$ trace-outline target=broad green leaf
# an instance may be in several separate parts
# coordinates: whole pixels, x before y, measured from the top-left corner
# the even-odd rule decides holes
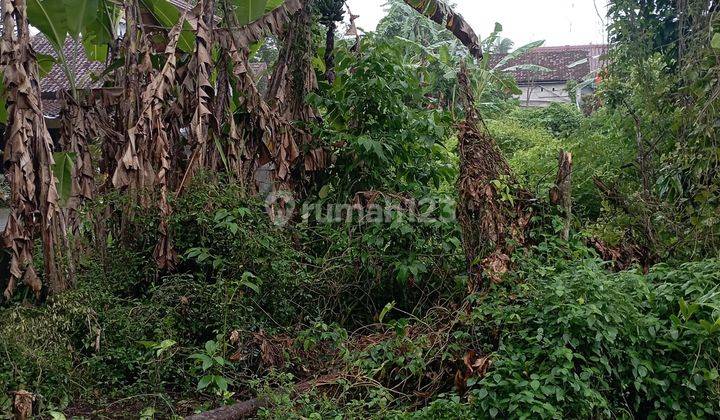
[[[156,355],[158,358],[161,354],[177,344],[174,340],[165,340],[160,343],[160,344],[156,346],[157,350]]]
[[[284,3],[284,0],[267,0],[267,2],[265,10],[266,13],[271,11],[275,9]]]
[[[396,305],[396,301],[393,301],[385,305],[378,318],[378,322],[382,323],[386,315],[392,310],[393,310]]]
[[[235,6],[235,10],[239,26],[240,25],[245,25],[258,19],[264,14],[266,10],[267,0],[234,0]]]
[[[218,348],[218,346],[217,342],[211,340],[205,343],[205,349],[207,354],[214,355]]]
[[[712,39],[711,44],[712,48],[716,49],[720,49],[720,33],[715,33]]]
[[[505,72],[524,71],[543,73],[551,72],[551,70],[545,67],[533,64],[519,64],[521,65],[512,66],[502,70]]]
[[[4,80],[4,76],[3,72],[0,72],[0,124],[7,124],[8,117],[6,100],[6,96]]]
[[[72,184],[72,172],[74,165],[75,154],[68,152],[58,152],[53,154],[55,162],[53,169],[54,174],[57,179],[57,187],[58,193],[63,204],[67,202],[71,196]]]
[[[260,293],[260,289],[259,285],[254,282],[250,281],[250,279],[256,279],[257,277],[253,274],[249,272],[245,272],[242,276],[241,283],[244,286],[252,290],[256,293],[258,294]]]
[[[65,6],[68,32],[73,38],[78,39],[79,35],[85,32],[85,28],[97,19],[99,0],[62,0]],[[56,2],[60,0],[52,0]]]
[[[55,58],[49,55],[37,53],[36,58],[38,64],[40,76],[41,78],[48,74],[52,69],[52,67],[58,62]]]
[[[51,411],[47,414],[49,414],[52,420],[66,420],[66,416],[61,412],[55,411]]]
[[[85,50],[87,58],[94,61],[104,62],[107,61],[108,54],[109,52],[109,48],[107,44],[98,44],[89,40],[83,39],[83,46]]]
[[[203,377],[202,377],[198,383],[197,388],[198,391],[201,391],[207,388],[213,380],[215,378],[211,375],[207,375]]]
[[[501,68],[510,61],[520,57],[524,55],[530,51],[544,44],[544,39],[539,41],[535,41],[520,47],[504,57],[494,68],[495,69]]]
[[[56,48],[61,49],[64,45],[68,31],[68,21],[64,3],[60,0],[27,0],[27,13],[29,23],[41,31]]]
[[[229,384],[228,382],[224,377],[220,376],[214,376],[214,381],[219,391],[226,392],[228,389]]]
[[[94,19],[89,22],[85,25],[83,36],[83,42],[86,46],[90,44],[95,45],[106,45],[112,42],[117,38],[116,29],[116,23],[120,17],[120,10],[109,0],[99,0]]]
[[[177,24],[181,17],[181,15],[177,8],[171,4],[166,0],[141,0],[142,3],[153,16],[164,26],[168,29],[168,30]],[[179,39],[178,46],[182,51],[190,53],[194,51],[195,47],[195,38],[190,25],[186,22],[184,22],[182,32]]]
[[[202,364],[202,369],[205,370],[212,366],[213,362],[212,358],[206,354],[198,353],[197,354],[193,354],[188,357],[191,359],[198,360],[203,363]]]

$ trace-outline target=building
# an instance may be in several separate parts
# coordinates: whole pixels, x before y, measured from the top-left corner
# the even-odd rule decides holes
[[[608,49],[608,45],[579,45],[577,46],[539,47],[520,57],[504,64],[500,69],[505,70],[514,75],[522,94],[518,95],[522,107],[544,107],[554,103],[572,103],[574,96],[577,106],[581,105],[583,95],[589,94],[594,91],[594,83],[585,84],[572,95],[568,90],[568,82],[582,83],[587,80],[594,80],[599,70],[603,69]],[[547,71],[537,71],[521,67],[527,64],[544,67]],[[500,62],[504,56],[495,56],[490,59],[491,67]]]

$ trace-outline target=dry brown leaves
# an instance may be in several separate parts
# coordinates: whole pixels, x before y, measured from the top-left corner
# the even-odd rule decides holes
[[[68,93],[63,93],[61,116],[61,142],[64,151],[68,151],[74,154],[74,161],[71,170],[71,194],[67,203],[68,227],[72,232],[77,233],[80,227],[80,223],[77,212],[78,208],[87,201],[92,200],[95,192],[95,174],[89,144],[93,138],[101,138],[99,124],[98,120],[91,118],[97,114],[88,112],[87,108],[80,104]]]
[[[458,370],[455,376],[455,385],[458,392],[461,395],[465,393],[467,388],[467,382],[469,379],[474,377],[480,379],[484,378],[492,363],[489,356],[480,356],[476,351],[472,350],[467,352],[463,359],[463,368]]]
[[[262,330],[251,334],[247,342],[240,342],[240,334],[237,330],[230,333],[230,342],[237,347],[237,351],[228,358],[231,362],[237,362],[249,359],[254,352],[258,351],[264,368],[268,369],[273,368],[283,368],[286,364],[286,354],[291,354],[293,350],[293,340],[286,335],[270,336]]]
[[[133,175],[143,168],[140,179],[145,180],[151,185],[158,185],[160,192],[159,206],[161,219],[159,229],[159,239],[154,252],[154,257],[159,268],[173,270],[178,256],[173,248],[167,223],[172,211],[168,202],[169,186],[169,174],[171,170],[171,142],[168,136],[168,130],[164,120],[165,111],[169,108],[171,93],[174,88],[177,75],[177,61],[176,52],[179,39],[186,16],[184,14],[177,24],[173,27],[168,36],[169,40],[165,50],[166,60],[162,70],[154,76],[141,95],[142,111],[134,127],[128,129],[128,139],[121,164],[117,166],[113,179],[116,188],[137,187],[134,181],[139,178]]]
[[[474,101],[466,68],[463,68],[458,77],[465,101],[467,119],[458,125],[460,157],[460,176],[458,182],[459,201],[458,206],[458,217],[463,233],[463,243],[469,275],[468,286],[472,294],[487,287],[486,278],[493,282],[499,282],[510,269],[510,258],[517,243],[523,245],[526,241],[525,235],[532,216],[532,209],[528,204],[533,196],[517,185],[507,161],[475,110]]]
[[[596,250],[600,256],[605,261],[612,262],[612,269],[616,271],[621,271],[626,270],[635,265],[641,266],[644,273],[648,274],[650,266],[657,262],[657,257],[645,246],[638,245],[629,240],[624,240],[619,244],[615,246],[610,246],[602,240],[597,238],[589,238],[588,245]]]
[[[247,50],[253,44],[262,38],[267,35],[278,35],[289,21],[290,17],[296,13],[309,2],[306,0],[286,0],[283,4],[269,13],[257,20],[241,27],[233,27],[228,30],[235,41],[236,46],[243,50]]]
[[[40,231],[43,241],[45,273],[52,291],[62,291],[65,283],[60,276],[55,260],[58,207],[58,194],[56,188],[56,180],[53,174],[52,140],[48,132],[42,112],[38,80],[38,67],[29,40],[29,29],[24,1],[2,0],[3,33],[0,48],[0,61],[4,74],[8,108],[8,119],[6,131],[6,148],[4,154],[6,178],[11,188],[11,213],[4,234],[4,241],[11,251],[10,278],[4,294],[8,299],[14,292],[17,282],[21,278],[28,279],[32,286],[37,286],[37,275],[22,276],[24,272],[32,263],[32,243],[36,229]]]
[[[303,100],[308,92],[317,86],[310,59],[304,55],[297,59],[294,54],[299,48],[297,42],[306,34],[308,19],[305,1],[287,0],[283,5],[261,19],[242,28],[238,31],[219,32],[219,41],[222,48],[227,51],[233,64],[233,77],[236,83],[235,91],[244,93],[240,103],[249,117],[238,125],[233,120],[230,124],[230,144],[227,155],[233,172],[245,178],[250,178],[259,167],[269,162],[274,164],[275,191],[292,189],[291,173],[301,154],[301,145],[310,144],[311,138],[308,133],[294,125],[291,121],[311,121],[315,116],[314,111]],[[260,93],[250,72],[247,52],[249,44],[268,32],[283,38],[284,45],[280,60],[272,78],[272,82],[266,99]],[[322,149],[312,149],[303,158],[304,168],[309,171],[323,169],[327,164],[327,157]],[[290,68],[298,70],[298,74],[304,74],[302,86],[298,92],[288,86],[288,72]]]
[[[33,408],[33,403],[35,400],[35,395],[25,390],[21,390],[10,393],[13,395],[13,411],[15,415],[15,420],[26,420],[32,418]]]

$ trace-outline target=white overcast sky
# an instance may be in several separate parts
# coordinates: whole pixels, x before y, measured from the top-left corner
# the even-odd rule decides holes
[[[554,46],[604,43],[606,39],[604,24],[606,9],[606,0],[449,0],[457,4],[457,9],[468,21],[479,36],[485,37],[493,30],[495,22],[502,23],[504,30],[502,35],[511,39],[519,46],[537,40],[545,40],[545,46]],[[385,0],[347,0],[352,12],[360,17],[357,21],[359,27],[367,31],[373,31],[379,21],[385,14]]]

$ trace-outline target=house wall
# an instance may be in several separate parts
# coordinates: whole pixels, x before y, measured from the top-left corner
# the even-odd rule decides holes
[[[10,210],[7,208],[0,208],[0,231],[4,231],[8,221]]]
[[[546,107],[553,103],[571,103],[571,98],[567,91],[565,82],[541,82],[533,84],[524,84],[519,86],[523,94],[516,96],[520,101],[521,107]]]
[[[523,91],[521,95],[514,96],[519,99],[521,107],[546,107],[553,103],[563,103],[570,104],[572,101],[570,96],[566,89],[566,82],[544,82],[531,85],[520,85],[519,88]],[[577,94],[576,98],[578,102],[576,105],[581,106],[583,95],[593,94],[595,90],[592,86],[586,86]]]

